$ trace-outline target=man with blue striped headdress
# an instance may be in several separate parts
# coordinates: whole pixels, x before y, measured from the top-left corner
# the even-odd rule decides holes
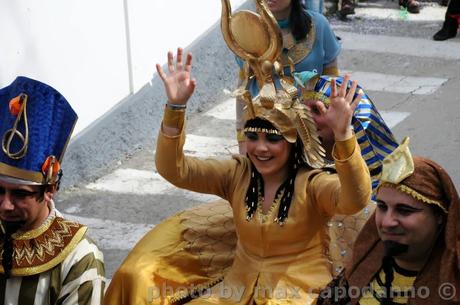
[[[362,155],[369,169],[371,175],[372,189],[376,189],[381,175],[383,159],[395,149],[398,145],[396,140],[372,101],[358,84],[357,94],[361,93],[362,97],[354,113],[352,120],[352,127],[359,143]],[[315,71],[304,71],[297,73],[293,73],[295,81],[302,92],[303,102],[310,107],[322,144],[326,152],[326,159],[333,160],[330,155],[334,141],[333,132],[322,122],[321,109],[329,106],[331,91],[331,79],[335,78],[337,86],[342,86],[344,77],[332,77],[323,75],[319,76]],[[329,223],[329,233],[331,240],[329,247],[329,256],[331,261],[333,274],[337,274],[342,270],[344,265],[350,261],[352,253],[352,247],[355,239],[364,224],[375,208],[375,202],[370,202],[367,207],[357,214],[349,216],[343,215],[335,215]],[[349,81],[347,89],[352,85]],[[375,193],[372,198],[375,199]]]
[[[64,153],[77,119],[77,115],[63,96],[53,88],[43,83],[24,77],[18,77],[12,84],[0,90],[0,137],[1,141],[0,162],[0,304],[18,305],[73,304],[99,305],[102,301],[105,284],[103,258],[102,253],[86,234],[87,228],[81,224],[66,219],[55,208],[53,197],[58,189],[62,175],[61,164]]]
[[[362,92],[362,97],[360,102],[355,110],[352,122],[352,126],[360,145],[362,155],[365,160],[371,174],[372,180],[372,189],[377,187],[382,168],[382,162],[385,157],[399,146],[391,131],[388,127],[372,101],[358,84],[358,90]],[[319,101],[327,107],[330,103],[331,85],[330,87],[332,77],[323,75],[319,76],[311,72],[303,72],[295,74],[296,81],[300,84],[303,99],[306,104],[312,108],[313,116],[316,120],[317,124],[320,123],[318,113],[318,106],[316,102]],[[328,135],[327,131],[321,132],[322,125],[317,127],[322,138],[322,143],[327,147],[329,142],[334,141]],[[338,86],[342,86],[343,77],[334,77]],[[347,88],[351,87],[351,82],[348,82]]]

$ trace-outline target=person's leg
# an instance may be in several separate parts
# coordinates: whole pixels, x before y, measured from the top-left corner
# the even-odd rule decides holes
[[[339,0],[338,3],[338,11],[339,17],[344,18],[348,15],[356,14],[355,13],[355,4],[353,0]]]
[[[434,40],[439,41],[443,41],[456,36],[459,25],[460,15],[460,0],[451,0],[449,4],[446,12],[445,19],[443,26],[433,37]]]

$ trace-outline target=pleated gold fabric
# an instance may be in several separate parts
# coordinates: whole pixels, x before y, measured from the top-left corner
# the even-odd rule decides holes
[[[234,227],[232,211],[227,201],[221,200],[208,204],[200,205],[195,208],[178,213],[158,225],[147,234],[143,238],[133,249],[115,274],[107,291],[104,304],[169,304],[175,299],[180,299],[195,291],[199,291],[212,286],[221,280],[233,261],[236,244],[236,235]]]

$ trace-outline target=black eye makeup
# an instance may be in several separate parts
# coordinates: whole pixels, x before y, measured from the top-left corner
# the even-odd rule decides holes
[[[246,133],[245,131],[245,135],[248,140],[252,140],[253,141],[258,140],[258,136],[256,132],[251,132],[247,131]]]
[[[283,136],[282,135],[274,134],[266,134],[266,139],[270,142],[278,142],[282,140],[283,140]]]
[[[385,211],[387,208],[386,202],[385,204],[383,201],[377,200],[376,203],[377,208],[382,211]]]

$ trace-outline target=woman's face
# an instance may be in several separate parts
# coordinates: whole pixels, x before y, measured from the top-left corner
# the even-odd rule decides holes
[[[263,133],[264,132],[246,132],[246,147],[248,156],[262,177],[278,178],[282,181],[286,179],[288,175],[288,162],[292,147],[292,144],[288,142],[280,135]]]
[[[265,0],[266,3],[271,12],[272,12],[277,20],[280,20],[289,18],[290,13],[292,4],[291,5],[292,0]]]

